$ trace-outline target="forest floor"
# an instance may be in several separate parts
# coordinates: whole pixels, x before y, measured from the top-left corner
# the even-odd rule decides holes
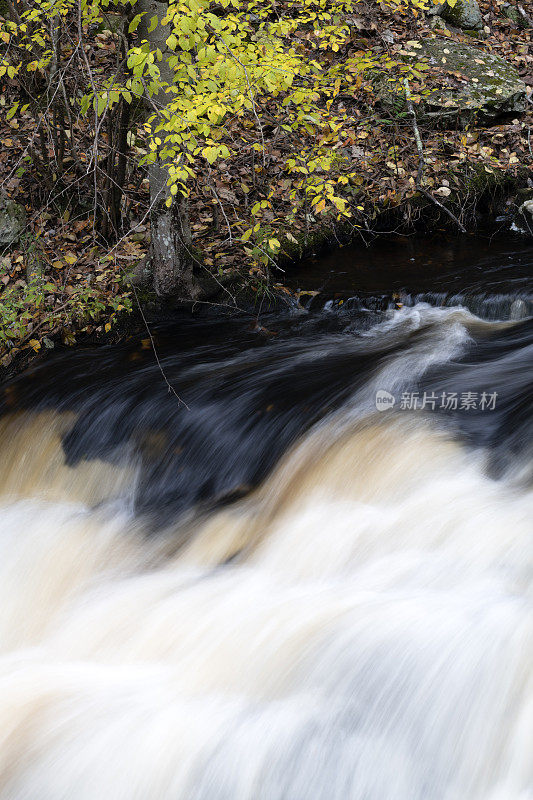
[[[341,93],[336,101],[349,106],[354,125],[331,143],[331,148],[357,168],[358,179],[350,185],[349,219],[308,212],[286,224],[294,178],[283,168],[295,142],[277,135],[276,123],[268,124],[268,107],[265,112],[269,167],[250,169],[249,154],[218,165],[216,173],[198,177],[192,188],[189,206],[199,277],[207,277],[204,302],[235,306],[244,287],[247,298],[283,289],[283,272],[274,266],[310,253],[327,241],[345,241],[358,235],[366,245],[385,227],[406,233],[426,224],[472,231],[479,222],[479,203],[498,199],[502,208],[507,197],[516,206],[533,178],[533,30],[504,16],[504,0],[480,0],[483,28],[475,34],[448,25],[435,27],[430,16],[365,13],[355,19],[350,47],[400,60],[421,41],[436,37],[498,55],[514,66],[527,87],[526,110],[488,123],[486,119],[458,120],[439,127],[421,117],[415,125],[403,99],[386,105],[372,75],[359,78],[352,91]],[[7,368],[19,353],[33,354],[112,331],[121,315],[133,309],[146,297],[144,289],[131,283],[130,276],[144,262],[150,243],[149,184],[139,167],[128,174],[126,227],[116,241],[103,241],[91,210],[91,197],[81,197],[76,169],[62,176],[64,203],[46,200],[53,192],[36,181],[26,145],[36,123],[30,116],[4,113],[0,122],[0,185],[5,195],[26,209],[25,230],[17,245],[0,254],[0,363]],[[249,207],[264,197],[271,198],[260,223],[282,242],[282,253],[265,268],[241,238],[249,223]],[[439,89],[459,90],[470,78],[441,59],[441,63],[425,65],[411,91]],[[94,60],[103,64],[115,47],[114,35],[104,30],[98,37]],[[130,141],[132,157],[144,153],[142,125]],[[4,86],[0,104],[6,111],[14,100]],[[424,195],[419,192],[419,170],[423,172]],[[417,147],[415,127],[420,135],[423,152]]]

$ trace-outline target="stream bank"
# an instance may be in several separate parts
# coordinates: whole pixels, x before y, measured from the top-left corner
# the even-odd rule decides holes
[[[258,296],[256,292],[241,290],[230,300],[180,303],[162,305],[148,295],[142,298],[142,307],[134,306],[130,314],[121,314],[113,328],[80,335],[75,348],[106,348],[120,343],[138,342],[144,358],[155,347],[158,353],[160,338],[153,333],[162,326],[177,325],[181,319],[186,331],[195,320],[216,322],[224,319],[229,327],[233,324],[248,326],[251,336],[260,339],[278,335],[270,329],[272,314],[288,314],[295,318],[329,310],[341,316],[360,308],[372,313],[381,313],[420,303],[443,307],[460,306],[485,319],[518,319],[533,315],[533,247],[519,234],[451,235],[445,230],[432,235],[391,233],[376,238],[369,247],[360,242],[313,255],[287,266],[281,283],[274,283],[272,288]],[[29,366],[73,350],[71,345],[58,341],[54,347],[42,353],[24,349],[0,374],[1,381],[9,380]]]
[[[522,231],[524,238],[531,234],[533,205],[532,142],[533,30],[517,6],[515,15],[501,0],[461,0],[452,7],[445,4],[410,12],[382,3],[356,3],[354,14],[348,16],[341,46],[321,56],[338,70],[340,83],[333,96],[315,101],[331,109],[332,118],[343,120],[342,130],[333,130],[319,142],[327,160],[314,166],[297,162],[302,139],[283,137],[283,127],[265,111],[262,164],[244,147],[240,156],[200,175],[191,187],[189,211],[194,241],[192,253],[201,290],[198,303],[234,308],[262,305],[291,290],[286,278],[295,263],[353,244],[363,249],[387,235],[442,231],[454,237],[460,229],[486,236]],[[32,168],[14,173],[25,149],[33,121],[19,115],[4,121],[0,178],[5,190],[0,217],[0,364],[7,368],[23,353],[23,358],[64,345],[71,347],[91,336],[104,339],[131,326],[123,318],[142,307],[149,313],[158,302],[150,292],[150,237],[148,181],[140,167],[127,221],[118,241],[104,241],[90,215],[91,203],[75,193],[59,206],[42,205]],[[314,174],[334,186],[336,205],[307,204],[299,179],[312,180]],[[115,31],[102,31],[97,53],[104,71],[113,51]],[[298,35],[298,47],[320,56],[311,25]],[[142,148],[142,128],[131,139],[132,155]]]

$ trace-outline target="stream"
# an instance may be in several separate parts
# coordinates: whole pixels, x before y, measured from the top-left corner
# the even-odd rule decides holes
[[[462,240],[434,245],[400,238],[369,248],[349,248],[309,262],[285,278],[301,297],[274,311],[228,316],[208,311],[157,321],[151,329],[158,362],[146,331],[117,345],[82,347],[50,356],[1,388],[0,425],[0,800],[533,800],[533,403],[533,250],[515,243]]]

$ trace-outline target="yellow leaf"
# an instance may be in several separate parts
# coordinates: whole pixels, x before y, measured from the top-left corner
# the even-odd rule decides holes
[[[40,350],[41,346],[41,343],[36,339],[31,339],[29,342],[29,346],[36,352]]]
[[[105,332],[109,332],[111,329],[111,323],[106,323],[104,327],[105,328]]]

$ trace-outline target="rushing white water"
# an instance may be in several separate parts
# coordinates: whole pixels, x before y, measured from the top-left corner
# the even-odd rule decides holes
[[[533,494],[515,481],[488,478],[483,451],[467,450],[423,417],[355,413],[349,405],[301,438],[256,491],[238,503],[187,523],[187,544],[176,552],[177,524],[150,539],[132,513],[128,498],[136,483],[136,471],[92,460],[71,468],[64,465],[58,436],[71,419],[45,413],[5,419],[2,431],[2,499],[0,521],[0,800],[413,800],[531,800],[533,796],[533,585]],[[446,337],[427,355],[430,362],[450,357],[468,334],[448,311]],[[396,360],[398,381],[410,362],[420,363],[420,353]],[[375,380],[392,375],[390,364]],[[367,386],[357,407],[365,409]],[[411,325],[411,310],[399,322]]]

